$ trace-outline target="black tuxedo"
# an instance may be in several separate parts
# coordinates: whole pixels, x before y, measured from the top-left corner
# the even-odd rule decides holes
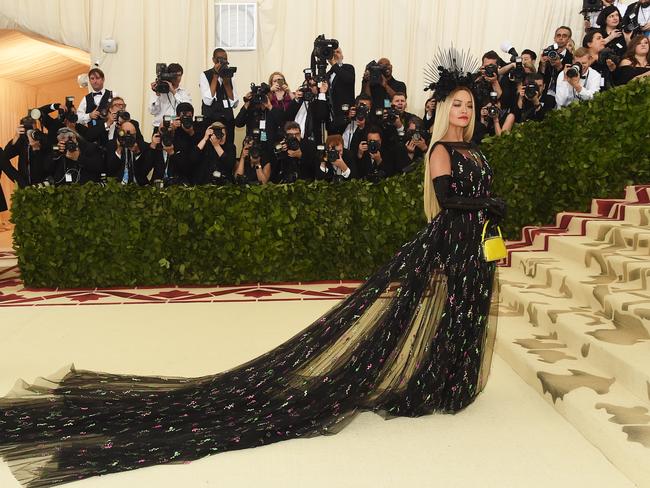
[[[125,171],[128,166],[128,182],[137,184],[143,186],[150,182],[147,177],[151,169],[151,160],[146,156],[150,149],[142,139],[136,139],[141,152],[138,156],[131,151],[122,149],[120,157],[116,154],[117,144],[117,140],[113,139],[106,144],[106,156],[105,169],[107,176],[115,178],[119,181],[123,181],[125,176]]]
[[[559,74],[563,68],[558,71],[553,67],[549,60],[546,64],[543,70],[542,69],[538,70],[544,75],[544,83],[546,88],[544,94],[548,93],[549,90],[555,92],[556,88],[557,78]],[[573,63],[573,57],[572,53],[566,50],[562,59],[562,66]]]
[[[227,136],[227,140],[234,141],[234,134],[235,120],[233,108],[231,106],[225,89],[223,84],[219,83],[211,105],[207,105],[202,100],[202,110],[201,112],[205,119],[206,124],[210,124],[217,121],[222,122],[226,128]],[[206,77],[209,85],[213,78],[216,74],[213,68],[203,72]],[[224,101],[227,101],[227,107],[224,106]]]
[[[357,165],[357,160],[356,156],[353,152],[348,149],[344,149],[342,158],[350,170],[350,174],[348,178],[343,178],[345,181],[359,178],[359,171]],[[331,165],[327,164],[328,168],[328,173],[323,172],[320,168],[320,161],[315,173],[317,180],[326,180],[331,181],[334,177],[334,170]],[[324,157],[326,158],[326,153]]]
[[[174,183],[187,184],[191,183],[195,169],[194,167],[195,157],[180,150],[175,149],[174,154],[168,156],[166,161],[162,149],[156,149],[147,151],[147,166],[153,168],[153,180],[160,180],[173,181]]]
[[[316,145],[314,142],[306,139],[300,139],[300,147],[302,154],[302,158],[290,158],[287,153],[283,153],[276,157],[276,163],[272,166],[274,173],[272,178],[276,182],[286,182],[285,178],[294,173],[296,174],[298,179],[309,180],[315,179],[316,175],[316,171],[319,164]]]
[[[372,98],[373,107],[378,108],[385,108],[385,100],[391,101],[386,90],[383,86],[379,85],[380,86],[370,86],[370,95]],[[402,92],[406,95],[407,91],[405,83],[392,78],[386,82],[394,92]],[[363,80],[361,93],[366,93],[367,80]]]
[[[235,120],[236,127],[246,127],[246,135],[251,136],[255,129],[259,129],[261,133],[266,131],[266,141],[262,141],[264,146],[272,147],[275,142],[281,137],[282,131],[282,124],[285,116],[283,111],[278,108],[273,108],[269,110],[254,111],[249,105],[249,109],[244,105],[240,110]],[[260,129],[261,121],[265,121],[265,130]]]
[[[96,109],[100,110],[108,110],[109,104],[113,97],[112,90],[105,90],[102,96],[98,105],[95,104],[94,97],[92,93],[88,93],[85,97],[86,104],[85,113],[88,114],[92,112]],[[93,120],[91,119],[88,125],[91,126],[100,125],[101,120],[95,119]]]
[[[329,91],[330,119],[328,127],[328,134],[341,134],[346,126],[345,113],[341,108],[342,104],[354,105],[355,75],[355,70],[353,65],[347,64],[340,65],[336,64],[331,67],[326,76],[326,80],[330,82]]]
[[[359,177],[364,178],[368,177],[375,169],[383,172],[385,177],[388,177],[394,175],[396,171],[396,161],[397,157],[394,145],[387,145],[383,142],[379,151],[382,157],[382,164],[378,166],[375,165],[370,155],[369,151],[364,152],[362,158],[357,158],[358,154],[355,154],[357,167],[359,172]]]

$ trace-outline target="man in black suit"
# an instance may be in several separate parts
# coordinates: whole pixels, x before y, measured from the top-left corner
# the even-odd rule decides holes
[[[5,155],[8,165],[3,169],[9,178],[21,187],[25,187],[43,182],[52,172],[48,157],[51,145],[47,141],[47,136],[41,130],[34,130],[34,120],[29,117],[24,117],[17,128],[14,136],[5,147]],[[11,165],[10,160],[18,156],[17,170]]]
[[[106,146],[106,171],[108,176],[113,177],[124,184],[136,184],[143,186],[149,183],[147,176],[151,168],[150,164],[151,160],[146,156],[150,149],[146,144],[141,133],[140,135],[132,121],[124,121],[116,131],[114,138],[109,141]]]
[[[391,176],[395,173],[395,169],[396,154],[394,145],[383,141],[382,131],[379,127],[371,126],[365,132],[367,137],[359,143],[356,156],[357,156],[356,165],[358,169],[360,177],[375,181]]]
[[[351,106],[354,102],[355,98],[354,92],[355,88],[355,70],[353,65],[343,63],[343,54],[341,48],[339,47],[334,50],[332,57],[328,61],[330,68],[326,75],[326,80],[329,84],[329,91],[330,119],[327,129],[329,134],[342,134],[346,126],[346,113],[342,108],[343,105]]]
[[[285,115],[286,121],[294,121],[299,124],[303,138],[308,139],[318,144],[322,144],[324,139],[323,124],[327,123],[329,115],[329,108],[326,95],[328,90],[328,86],[327,82],[322,82],[319,87],[314,78],[309,75],[295,93],[295,97],[290,103]]]
[[[567,46],[572,36],[572,30],[566,26],[562,26],[556,29],[554,37],[554,44],[548,48],[542,51],[542,54],[538,68],[538,72],[542,73],[544,77],[545,93],[555,98],[557,78],[559,73],[563,71],[565,66],[573,63],[573,54],[568,50]]]
[[[82,99],[77,110],[78,122],[90,126],[94,126],[101,122],[100,119],[101,112],[107,110],[112,97],[112,92],[104,87],[105,76],[102,70],[98,68],[93,68],[88,73],[88,78],[92,91]]]
[[[143,138],[138,121],[131,119],[129,112],[126,111],[126,104],[123,98],[115,96],[110,102],[106,116],[101,118],[99,123],[86,129],[84,136],[89,142],[95,142],[101,147],[106,147],[108,143],[116,138],[121,126],[125,122],[131,122],[134,126],[139,138]]]
[[[289,120],[284,126],[284,137],[276,146],[276,159],[278,164],[275,167],[277,171],[273,178],[276,182],[283,183],[291,183],[298,179],[313,180],[315,177],[316,168],[318,164],[317,155],[317,151],[315,143],[307,139],[302,138],[301,133],[300,124]]]
[[[234,141],[235,116],[232,110],[239,105],[239,99],[232,81],[233,72],[229,67],[228,56],[227,52],[220,47],[214,50],[212,59],[214,66],[200,74],[199,83],[202,101],[202,115],[207,126],[218,120],[226,126],[227,137],[228,141]]]
[[[372,62],[367,66],[363,76],[362,87],[362,92],[372,97],[374,107],[386,108],[390,103],[395,93],[402,92],[406,97],[406,84],[395,79],[392,74],[392,65],[389,59],[385,58],[381,58],[376,63]],[[381,74],[377,77],[372,78],[378,83],[371,83],[371,78],[369,70],[375,65],[377,70],[381,70]]]

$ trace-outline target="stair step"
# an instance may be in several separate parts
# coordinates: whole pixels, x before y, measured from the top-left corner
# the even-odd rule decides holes
[[[500,307],[496,351],[529,385],[535,389],[591,442],[603,452],[607,458],[641,488],[650,488],[650,402],[641,400],[624,388],[618,380],[597,368],[590,359],[573,354],[551,335],[545,334],[542,329],[529,323],[518,308],[521,304],[511,307],[504,302]]]
[[[518,309],[524,313],[522,319],[538,329],[538,334],[553,338],[561,347],[551,355],[548,362],[568,356],[584,359],[609,375],[615,377],[619,383],[641,400],[647,400],[650,384],[650,369],[648,361],[650,357],[650,334],[639,319],[630,314],[617,314],[612,320],[592,311],[571,298],[557,297],[543,289],[526,289],[502,282],[499,298],[512,309]]]

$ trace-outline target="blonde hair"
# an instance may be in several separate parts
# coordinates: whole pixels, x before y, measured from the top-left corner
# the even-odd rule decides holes
[[[270,87],[273,83],[273,79],[276,75],[280,75],[285,81],[286,84],[286,79],[283,73],[282,73],[278,71],[271,73],[270,77],[269,75],[268,83]]]
[[[453,102],[453,94],[462,90],[470,94],[473,104],[474,100],[472,92],[468,88],[462,87],[451,92],[442,102],[438,102],[436,108],[436,112],[429,149],[427,153],[428,155],[425,161],[425,166],[423,188],[424,211],[429,223],[440,211],[440,207],[438,203],[432,183],[430,163],[429,158],[434,145],[438,142],[445,136],[449,129],[449,116]],[[470,120],[468,126],[463,129],[463,140],[468,143],[471,139],[474,131],[475,121],[475,106],[470,115]]]

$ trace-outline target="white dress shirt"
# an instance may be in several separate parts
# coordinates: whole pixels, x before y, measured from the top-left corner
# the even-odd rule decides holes
[[[576,100],[591,100],[596,92],[601,90],[602,77],[599,73],[591,68],[588,68],[587,74],[581,77],[580,83],[583,88],[579,93],[571,86],[569,82],[565,80],[564,71],[559,74],[557,79],[556,96],[555,94],[557,108],[565,107]]]
[[[152,93],[150,99],[150,113],[154,116],[153,123],[154,127],[159,127],[161,124],[164,116],[169,116],[176,117],[176,108],[178,104],[183,102],[192,103],[191,96],[189,92],[182,87],[178,87],[175,94],[170,93],[164,93],[160,94]]]
[[[201,96],[202,100],[204,104],[210,106],[217,101],[216,94],[213,97],[210,88],[210,84],[207,79],[206,75],[202,72],[199,78],[199,84]],[[233,89],[233,98],[226,101],[224,100],[229,106],[229,107],[224,106],[224,108],[236,108],[238,106],[239,100],[236,90],[233,83],[232,87]],[[219,85],[223,85],[223,78],[219,77],[218,78]]]
[[[87,105],[85,96],[83,97],[77,109],[78,123],[82,124],[87,125],[90,120],[90,116],[86,112]],[[93,98],[96,106],[99,106],[99,104],[106,91],[104,87],[101,91],[97,92],[92,91],[89,93],[94,93]]]

